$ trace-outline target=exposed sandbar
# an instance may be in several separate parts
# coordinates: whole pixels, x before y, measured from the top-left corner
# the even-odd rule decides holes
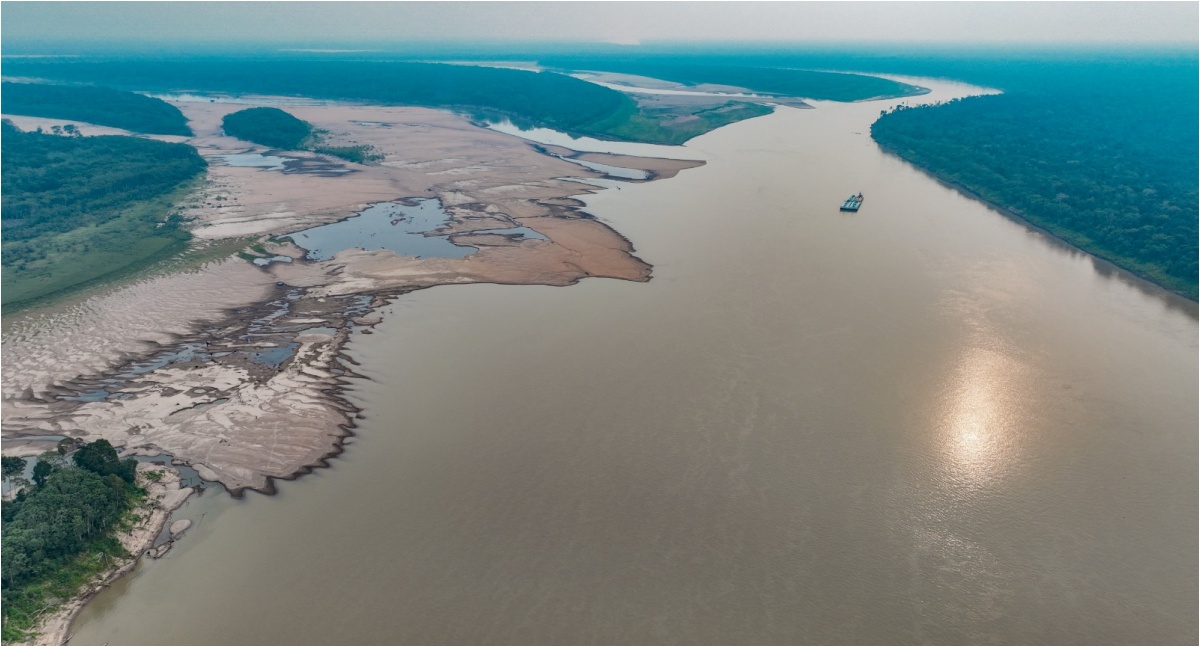
[[[379,321],[372,309],[404,292],[438,285],[481,282],[565,286],[591,276],[646,282],[652,272],[627,239],[582,211],[576,196],[602,189],[585,181],[603,175],[547,153],[525,140],[475,126],[462,116],[421,108],[335,105],[287,106],[287,110],[327,132],[328,144],[371,146],[385,157],[378,165],[360,165],[303,151],[271,151],[224,135],[219,126],[224,115],[250,106],[221,103],[178,102],[196,135],[188,140],[211,162],[206,184],[184,208],[200,241],[250,236],[269,253],[292,260],[259,267],[239,258],[212,263],[197,271],[148,279],[66,306],[29,313],[7,324],[4,336],[3,419],[5,439],[53,434],[93,439],[103,437],[130,452],[164,452],[195,467],[204,478],[221,482],[235,494],[247,488],[271,492],[273,478],[294,478],[336,455],[358,412],[340,396],[354,363],[341,352],[352,331]],[[347,249],[324,261],[307,260],[303,250],[277,237],[350,217],[373,203],[417,198],[439,198],[450,218],[436,233],[479,250],[463,258],[417,258],[380,250]],[[701,163],[562,151],[560,155],[649,172],[651,178],[666,178]],[[282,169],[229,166],[222,155],[264,153],[291,159]],[[545,240],[476,232],[527,226]]]

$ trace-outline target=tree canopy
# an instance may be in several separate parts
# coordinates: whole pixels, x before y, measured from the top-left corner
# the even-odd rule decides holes
[[[259,107],[239,111],[227,115],[223,118],[222,127],[226,134],[248,141],[275,148],[290,150],[298,150],[304,147],[313,132],[312,127],[307,123],[280,109],[271,107]]]
[[[3,545],[0,581],[4,589],[6,606],[11,592],[25,584],[52,571],[58,565],[82,551],[89,542],[109,532],[128,506],[130,494],[134,491],[136,461],[132,459],[120,460],[108,441],[101,440],[84,446],[78,451],[89,453],[82,461],[76,452],[76,466],[58,466],[44,459],[39,460],[34,472],[36,487],[14,500],[4,502],[0,531]]]
[[[3,110],[7,114],[71,120],[124,129],[136,133],[190,136],[192,133],[183,114],[175,107],[158,99],[130,92],[101,87],[53,85],[38,83],[2,82]]]
[[[104,275],[181,244],[189,238],[176,219],[168,218],[171,197],[205,171],[207,164],[191,146],[125,136],[69,137],[21,131],[8,122],[0,125],[0,153],[5,161],[0,169],[0,224],[3,228],[4,305],[8,305],[48,294]]]
[[[72,138],[22,131],[5,122],[1,127],[0,150],[4,160],[0,180],[3,207],[0,211],[6,241],[30,239],[49,232],[60,232],[104,221],[115,216],[123,204],[169,192],[206,169],[206,163],[191,146],[132,137],[112,136]]]
[[[1077,246],[1165,286],[1195,298],[1197,291],[1197,246],[1200,205],[1198,201],[1198,142],[1195,71],[1185,67],[1131,65],[1101,69],[1062,65],[1038,68],[1023,84],[1018,74],[1007,78],[1012,90],[1002,95],[972,97],[936,106],[897,110],[883,116],[872,126],[872,136],[881,146],[941,178],[960,185],[989,202],[1009,210]]]
[[[449,64],[378,61],[184,59],[169,60],[74,61],[67,63],[33,59],[15,59],[5,62],[6,73],[75,82],[98,83],[122,88],[165,91],[180,90],[269,94],[334,99],[363,100],[396,105],[414,105],[451,108],[484,108],[569,132],[592,132],[593,125],[634,106],[634,102],[622,93],[561,74]]]

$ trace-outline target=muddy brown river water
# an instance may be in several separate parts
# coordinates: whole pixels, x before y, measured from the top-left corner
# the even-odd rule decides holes
[[[629,184],[588,197],[588,210],[628,237],[655,272],[650,284],[591,279],[567,288],[484,285],[438,287],[398,298],[372,335],[357,334],[348,351],[363,365],[349,397],[366,411],[355,438],[331,467],[237,502],[212,491],[182,509],[196,524],[165,559],[147,562],[91,603],[76,622],[73,644],[389,643],[1194,643],[1197,639],[1197,306],[1131,278],[948,189],[874,146],[868,125],[889,102],[816,104],[814,110],[790,109],[721,129],[688,143],[687,154],[708,164],[659,183]],[[867,199],[857,215],[837,212],[842,200],[861,190]],[[966,87],[935,82],[935,93],[909,103],[956,96]]]

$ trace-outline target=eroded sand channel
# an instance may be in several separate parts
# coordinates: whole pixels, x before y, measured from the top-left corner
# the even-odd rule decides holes
[[[352,373],[354,361],[341,352],[352,328],[379,323],[372,311],[396,295],[431,286],[464,283],[569,285],[589,276],[646,282],[652,271],[623,236],[581,211],[573,196],[602,190],[598,178],[644,181],[671,177],[702,162],[610,156],[591,169],[572,161],[573,151],[540,147],[509,135],[476,127],[462,117],[429,109],[338,105],[289,106],[287,110],[327,132],[333,145],[369,144],[385,156],[379,165],[360,165],[302,151],[267,150],[222,134],[221,117],[248,105],[180,101],[196,136],[188,140],[211,162],[205,188],[185,207],[200,241],[244,239],[249,257],[216,261],[196,270],[151,278],[74,303],[20,314],[6,322],[3,343],[3,434],[6,441],[50,435],[108,439],[127,453],[171,455],[237,494],[247,488],[272,491],[272,478],[292,478],[324,463],[354,426],[355,409],[341,398],[342,379]],[[315,254],[301,245],[312,228],[359,216],[386,204],[439,207],[439,221],[426,230],[397,210],[390,225],[410,224],[403,235],[425,237],[459,253],[432,254],[344,239],[334,252]],[[38,442],[6,443],[26,454],[38,451]],[[603,173],[594,169],[626,169],[629,173]]]

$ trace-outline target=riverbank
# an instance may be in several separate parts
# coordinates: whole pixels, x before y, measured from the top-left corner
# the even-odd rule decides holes
[[[131,529],[117,534],[116,538],[129,555],[82,587],[76,595],[62,603],[53,611],[43,617],[30,641],[21,644],[40,645],[64,645],[69,640],[71,625],[76,616],[93,597],[134,568],[142,556],[153,549],[156,539],[161,535],[172,512],[181,506],[194,491],[192,487],[182,487],[179,475],[174,469],[142,462],[138,468],[142,483],[147,492],[145,500],[133,512],[142,518]],[[179,530],[172,529],[172,541],[186,530],[186,525],[180,524]],[[150,473],[159,473],[156,481],[147,477]]]
[[[377,311],[385,320],[346,347],[359,363],[348,398],[366,413],[333,467],[279,487],[280,495],[221,502],[200,532],[98,597],[75,622],[77,644],[149,644],[168,636],[181,643],[531,644],[782,643],[1180,643],[1195,635],[1196,327],[1194,318],[1093,269],[1091,261],[940,185],[905,163],[882,154],[864,133],[882,106],[841,103],[787,111],[720,130],[687,147],[709,164],[671,180],[590,194],[584,209],[631,239],[655,271],[651,282],[584,281],[568,290],[480,285],[412,292]],[[861,189],[869,197],[858,216],[836,212],[847,194]]]
[[[1093,245],[1081,234],[1040,222],[1010,208],[987,199],[971,188],[932,169],[906,158],[895,149],[873,139],[884,153],[901,160],[929,176],[939,183],[983,204],[1007,217],[1024,225],[1070,248],[1091,256],[1098,264],[1106,264],[1116,271],[1127,273],[1132,283],[1144,283],[1146,288],[1161,289],[1193,302],[1197,301],[1197,290],[1193,287],[1182,286],[1166,277],[1158,276],[1130,260],[1107,255]]]
[[[169,453],[237,496],[247,489],[273,493],[273,480],[296,478],[336,455],[359,413],[340,396],[355,361],[341,352],[350,335],[369,334],[374,309],[398,295],[435,285],[485,283],[567,286],[591,276],[646,282],[652,272],[627,238],[580,210],[579,196],[602,190],[614,177],[598,168],[635,171],[646,181],[670,177],[701,162],[604,155],[603,162],[549,155],[524,140],[474,126],[462,117],[429,109],[334,105],[288,105],[288,110],[327,132],[332,145],[371,144],[385,156],[378,166],[332,161],[305,151],[268,151],[224,135],[221,117],[245,104],[178,101],[196,136],[188,140],[211,162],[205,186],[183,210],[196,240],[211,243],[246,239],[241,257],[213,262],[197,270],[148,279],[64,308],[35,311],[6,324],[4,343],[3,420],[5,440],[52,435],[107,439],[127,453]],[[416,237],[441,237],[473,252],[452,257],[401,255],[363,238],[316,259],[287,236],[351,218],[378,204],[411,204],[435,199],[445,219]]]

